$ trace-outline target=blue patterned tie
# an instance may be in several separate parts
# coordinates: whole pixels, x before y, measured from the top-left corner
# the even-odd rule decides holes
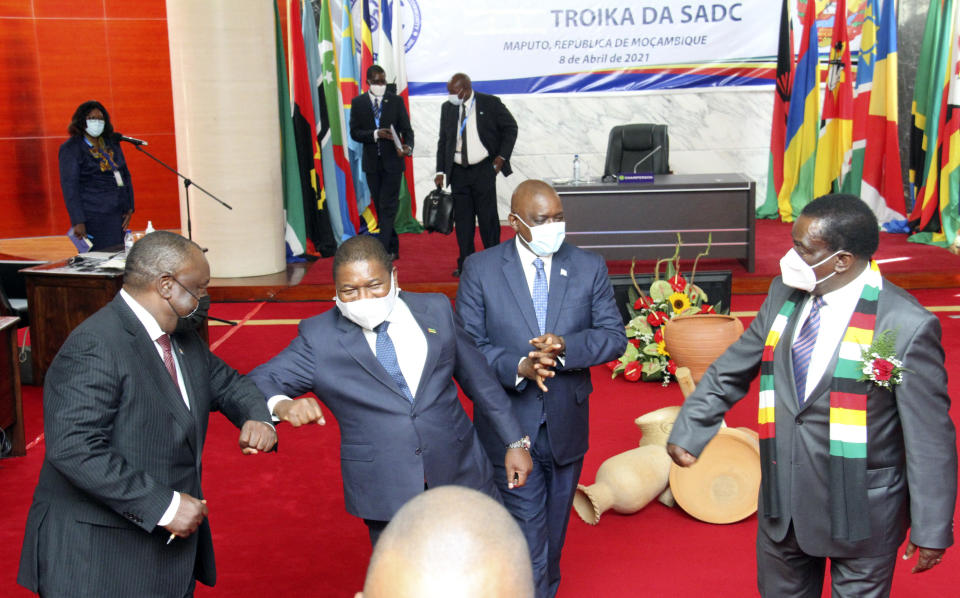
[[[545,325],[548,301],[548,289],[543,260],[538,257],[533,261],[536,271],[533,285],[532,296],[533,302],[539,328],[540,334],[545,334]]]
[[[387,372],[393,379],[409,402],[413,404],[414,398],[403,375],[399,365],[395,348],[393,343],[387,332],[390,321],[385,321],[374,329],[377,334],[376,343],[376,356],[378,360]]]
[[[381,119],[382,109],[381,103],[379,99],[375,99],[374,115],[376,128],[379,128]],[[378,156],[381,155],[381,152],[379,140],[375,130],[374,134],[376,142],[377,152]]]
[[[795,339],[793,346],[793,365],[798,398],[802,407],[806,396],[806,380],[812,353],[815,346],[820,324],[820,316],[819,312],[824,303],[822,296],[816,295],[813,299],[812,305],[808,316]]]

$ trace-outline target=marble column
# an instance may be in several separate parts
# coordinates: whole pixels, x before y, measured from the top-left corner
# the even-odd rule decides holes
[[[274,0],[166,0],[178,169],[192,180],[233,207],[229,211],[194,187],[189,188],[193,240],[208,249],[207,256],[213,277],[257,276],[285,269],[284,232],[274,10]],[[187,234],[186,193],[181,185],[180,194],[182,231]]]

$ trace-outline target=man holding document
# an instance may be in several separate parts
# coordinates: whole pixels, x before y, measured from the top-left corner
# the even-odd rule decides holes
[[[351,105],[350,124],[351,138],[363,144],[362,166],[376,211],[380,230],[379,238],[385,249],[395,259],[399,257],[399,242],[394,223],[398,211],[400,185],[405,166],[404,158],[413,152],[414,135],[406,109],[401,98],[394,93],[387,92],[385,71],[376,64],[367,69],[366,75],[369,91],[354,98]]]

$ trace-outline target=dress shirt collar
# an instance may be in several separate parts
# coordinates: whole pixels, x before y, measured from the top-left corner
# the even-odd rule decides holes
[[[552,261],[553,255],[545,256],[539,256],[530,250],[521,240],[519,233],[515,236],[515,241],[519,258],[523,265],[533,267],[532,265],[535,259],[539,258],[543,261],[545,269],[549,272],[549,268]]]
[[[144,327],[151,340],[155,341],[165,333],[160,326],[152,314],[148,311],[133,297],[123,289],[120,289],[120,295],[131,309],[136,317]]]
[[[844,286],[823,295],[823,299],[827,306],[836,309],[850,307],[851,313],[855,307],[869,276],[870,268],[868,264],[856,278]]]

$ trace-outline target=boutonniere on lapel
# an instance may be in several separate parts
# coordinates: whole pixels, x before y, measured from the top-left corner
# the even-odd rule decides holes
[[[902,375],[905,370],[901,361],[896,358],[895,347],[897,331],[891,330],[885,330],[875,337],[871,345],[862,351],[861,362],[862,367],[859,381],[869,381],[880,387],[889,389],[902,382]]]

